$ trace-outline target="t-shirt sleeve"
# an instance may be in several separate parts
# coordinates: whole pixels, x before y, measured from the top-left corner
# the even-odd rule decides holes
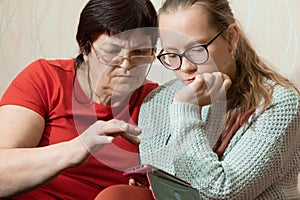
[[[5,92],[1,99],[0,106],[7,105],[16,105],[25,107],[32,110],[36,112],[45,118],[49,109],[48,103],[49,95],[49,91],[51,87],[52,82],[50,76],[49,68],[46,66],[46,62],[43,60],[38,60],[28,65],[24,70],[19,73],[9,86]]]

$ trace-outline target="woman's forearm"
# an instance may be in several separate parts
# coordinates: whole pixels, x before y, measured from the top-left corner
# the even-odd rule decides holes
[[[79,138],[76,138],[71,141],[40,148],[24,148],[0,149],[0,197],[14,196],[34,189],[46,183],[57,176],[66,169],[80,164],[86,160],[89,156],[89,154],[81,144]]]

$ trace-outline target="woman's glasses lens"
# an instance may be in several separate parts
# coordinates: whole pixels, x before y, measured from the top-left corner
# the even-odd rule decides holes
[[[123,56],[118,53],[114,53],[106,52],[103,50],[100,52],[98,52],[98,57],[97,55],[99,62],[100,62],[104,64],[115,65],[120,65],[124,60],[125,59],[130,60],[131,64],[134,65],[141,65],[148,64],[152,63],[154,59],[153,50],[154,49],[140,49],[130,52],[131,56],[129,57]]]

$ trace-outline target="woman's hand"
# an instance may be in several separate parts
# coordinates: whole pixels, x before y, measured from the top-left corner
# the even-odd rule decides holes
[[[223,101],[221,100],[226,100],[226,92],[230,87],[232,83],[231,80],[228,75],[218,72],[215,72],[211,73],[207,73],[196,75],[195,80],[191,83],[180,90],[174,95],[173,102],[184,102],[188,103],[197,104],[200,106],[203,106],[208,105],[214,102]]]
[[[98,151],[104,146],[113,142],[114,137],[119,136],[119,135],[126,139],[134,144],[139,144],[140,140],[136,137],[142,132],[140,128],[136,126],[117,119],[115,119],[108,121],[100,121],[102,120],[97,121],[93,124],[80,135],[76,138],[71,141],[77,143],[74,145],[78,146],[78,143],[80,143],[84,153],[80,156],[74,161],[74,165],[79,165],[85,161],[89,156],[89,155]]]
[[[87,150],[92,153],[96,152],[103,147],[103,146],[112,142],[114,137],[115,137],[119,135],[126,139],[127,140],[135,144],[139,144],[139,139],[136,137],[141,133],[141,129],[138,127],[120,120],[112,119],[114,120],[106,121],[100,121],[100,120],[96,122],[80,135],[80,138]]]
[[[147,188],[149,187],[149,185],[148,181],[143,183],[141,183],[132,178],[130,178],[129,181],[129,185],[134,186],[142,187]]]
[[[129,180],[129,185],[133,186],[137,186],[137,185],[136,181],[132,178],[130,179]]]

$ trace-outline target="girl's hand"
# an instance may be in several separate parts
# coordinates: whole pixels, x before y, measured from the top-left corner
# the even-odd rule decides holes
[[[180,90],[174,95],[173,102],[184,102],[188,103],[197,104],[200,106],[203,106],[208,105],[212,103],[224,100],[226,100],[226,92],[230,87],[232,83],[231,80],[228,75],[218,72],[215,72],[211,73],[205,73],[201,75],[196,75],[195,80],[191,83]]]

